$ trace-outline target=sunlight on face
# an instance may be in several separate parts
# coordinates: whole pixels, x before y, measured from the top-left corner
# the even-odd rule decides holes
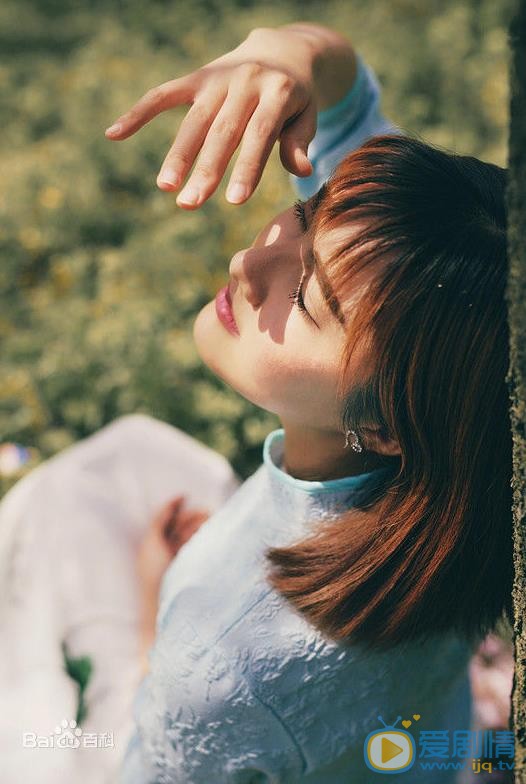
[[[338,429],[342,405],[336,394],[341,359],[347,332],[326,303],[322,283],[312,261],[312,239],[299,220],[294,208],[289,208],[270,221],[257,236],[252,246],[235,254],[229,265],[232,310],[240,334],[232,334],[217,316],[215,299],[205,305],[196,317],[193,332],[198,353],[210,369],[251,402],[293,423],[324,429]],[[334,232],[316,239],[316,250],[321,264],[342,236]],[[357,288],[345,304],[345,311],[352,311],[372,277],[364,271],[357,280]],[[291,296],[301,283],[300,291],[306,312],[292,301]],[[357,352],[350,372],[358,374],[364,358]],[[304,208],[309,219],[309,203]]]

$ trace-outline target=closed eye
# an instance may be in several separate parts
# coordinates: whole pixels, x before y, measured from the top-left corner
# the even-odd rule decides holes
[[[307,231],[308,227],[305,211],[304,205],[303,201],[298,199],[293,205],[294,213],[297,219],[301,229],[304,234]]]
[[[307,319],[312,319],[305,305],[302,294],[301,290],[302,284],[304,280],[305,274],[303,274],[301,278],[300,282],[296,288],[291,292],[290,291],[289,297]]]
[[[306,307],[302,293],[302,286],[305,279],[305,270],[298,285],[289,295],[294,305],[298,308],[305,318],[316,324]],[[308,226],[304,206],[304,202],[301,200],[297,200],[294,204],[294,214],[297,220],[303,234],[308,230]]]

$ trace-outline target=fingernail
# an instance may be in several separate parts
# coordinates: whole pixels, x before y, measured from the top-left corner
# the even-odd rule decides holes
[[[182,202],[191,205],[196,204],[199,200],[199,193],[198,189],[194,186],[189,186],[187,185],[181,192],[177,198],[177,202]]]
[[[244,200],[247,194],[248,190],[246,186],[240,183],[237,182],[229,184],[226,194],[226,199],[231,203],[238,203]]]
[[[160,172],[157,178],[157,182],[159,186],[166,185],[172,187],[176,187],[180,184],[181,178],[179,174],[173,170],[167,169]]]
[[[106,129],[105,133],[108,134],[113,135],[118,133],[122,130],[122,126],[120,123],[116,123]]]

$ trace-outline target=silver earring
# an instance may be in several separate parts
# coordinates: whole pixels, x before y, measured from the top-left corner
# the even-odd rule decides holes
[[[359,452],[363,451],[363,447],[356,432],[353,430],[346,430],[345,433],[346,438],[344,448],[348,448],[349,444],[349,436],[353,437],[350,443],[351,448],[355,451]]]

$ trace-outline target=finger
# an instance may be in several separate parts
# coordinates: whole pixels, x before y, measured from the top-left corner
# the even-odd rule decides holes
[[[185,501],[184,495],[180,495],[169,501],[162,509],[157,519],[155,528],[165,536],[178,517]]]
[[[169,538],[169,542],[170,546],[180,546],[193,536],[208,517],[208,515],[205,517],[200,517],[196,516],[193,518],[185,521],[184,525],[180,525],[178,524],[172,532]]]
[[[206,519],[210,517],[211,513],[209,509],[199,508],[193,511],[195,511],[195,517],[201,519]]]
[[[280,158],[283,165],[288,171],[300,177],[311,175],[313,168],[307,156],[308,145],[314,137],[316,130],[316,110],[314,104],[311,102],[292,123],[287,123],[280,136]]]
[[[187,526],[192,526],[196,524],[196,522],[200,523],[207,519],[210,515],[207,510],[199,509],[194,509],[183,512],[179,517],[178,522],[178,526],[183,529]]]
[[[186,496],[182,493],[179,494],[175,496],[166,503],[166,507],[168,508],[172,506],[177,506],[185,497]]]
[[[192,175],[177,199],[177,203],[181,206],[197,207],[205,201],[216,189],[223,176],[228,163],[238,146],[252,114],[257,105],[257,96],[236,92],[236,95],[228,95],[210,127]]]
[[[180,509],[185,500],[185,494],[179,494],[167,502],[164,508],[167,514],[173,515],[176,511]]]
[[[184,495],[180,495],[173,499],[172,499],[163,505],[159,511],[155,519],[160,526],[163,521],[172,517],[176,509],[180,508],[184,500]]]
[[[193,105],[184,118],[174,141],[161,167],[157,180],[157,185],[163,190],[174,190],[180,185],[188,173],[198,153],[202,146],[210,127],[224,100],[224,94],[215,93],[202,95]]]
[[[169,534],[166,538],[166,542],[170,548],[180,545],[182,540],[181,533],[178,525],[171,530]]]
[[[198,530],[203,524],[205,522],[209,519],[209,514],[204,515],[196,516],[190,524],[185,528],[185,532],[189,537]]]
[[[239,204],[247,200],[258,184],[264,168],[274,144],[279,135],[286,117],[286,107],[264,102],[260,102],[249,123],[245,132],[238,159],[235,165],[226,193],[227,200],[232,203]]]
[[[119,117],[105,132],[106,138],[122,140],[128,138],[158,114],[170,108],[191,103],[194,97],[197,84],[196,73],[163,83],[149,90],[124,114]]]

